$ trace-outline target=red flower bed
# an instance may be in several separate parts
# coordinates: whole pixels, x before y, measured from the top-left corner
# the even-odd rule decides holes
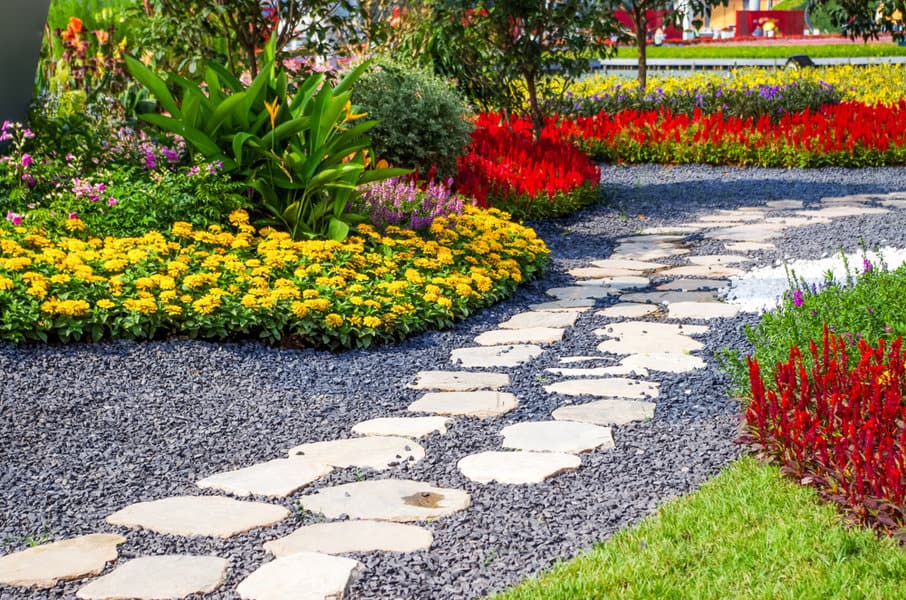
[[[808,373],[799,348],[791,348],[789,361],[778,365],[774,383],[777,391],[765,388],[757,361],[749,359],[752,401],[746,412],[743,440],[753,445],[765,456],[780,463],[790,474],[816,485],[824,496],[845,506],[858,522],[892,533],[905,525],[904,502],[906,498],[906,403],[902,392],[906,383],[902,342],[899,338],[887,347],[882,339],[875,348],[863,341],[859,343],[860,358],[856,364],[849,364],[843,338],[829,334],[825,325],[822,351],[811,341],[810,350],[815,366]]]
[[[598,198],[601,171],[588,157],[567,141],[561,140],[557,131],[546,132],[544,138],[537,142],[532,139],[531,124],[527,119],[511,120],[511,127],[505,126],[497,113],[479,115],[468,153],[459,159],[456,183],[458,191],[475,198],[481,207],[494,206],[524,217],[540,217],[567,213]]]
[[[853,102],[829,105],[816,112],[807,111],[783,115],[779,119],[726,117],[720,113],[704,115],[697,111],[693,115],[674,114],[668,110],[648,111],[625,110],[612,115],[601,113],[594,117],[580,117],[574,120],[550,120],[546,127],[548,134],[571,140],[598,160],[614,162],[704,163],[754,165],[772,167],[852,166],[906,164],[906,100],[895,106],[874,106]]]

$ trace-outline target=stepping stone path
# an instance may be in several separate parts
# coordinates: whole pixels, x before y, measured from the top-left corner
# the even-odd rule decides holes
[[[163,555],[137,558],[126,562],[108,574],[95,580],[78,590],[77,597],[84,600],[113,600],[125,598],[141,600],[150,600],[166,598],[182,598],[192,594],[201,594],[215,591],[222,585],[230,564],[228,560],[214,556]]]
[[[118,559],[117,546],[127,541],[124,536],[108,534],[91,534],[70,539],[45,544],[0,557],[0,584],[25,587],[52,588],[57,582],[99,574],[108,562]]]
[[[728,279],[747,270],[759,251],[775,248],[769,240],[794,227],[906,208],[906,193],[826,198],[806,206],[800,200],[776,200],[757,206],[698,214],[692,223],[645,228],[637,235],[618,239],[613,254],[572,266],[573,285],[549,289],[551,301],[534,304],[477,337],[474,346],[452,350],[451,360],[460,370],[414,372],[408,389],[425,391],[407,410],[430,415],[382,415],[348,426],[353,438],[303,443],[291,450],[289,456],[206,476],[196,484],[216,495],[171,497],[132,504],[108,516],[107,525],[185,537],[228,537],[281,522],[291,514],[283,505],[228,499],[224,494],[284,497],[298,492],[300,509],[320,514],[330,522],[305,525],[291,534],[263,544],[276,559],[263,562],[234,589],[218,592],[251,600],[322,600],[341,597],[364,568],[358,561],[332,554],[383,552],[430,552],[434,539],[429,529],[405,523],[438,519],[468,509],[471,499],[466,491],[395,477],[402,463],[421,460],[426,450],[413,439],[445,434],[453,416],[461,416],[456,427],[471,427],[473,418],[494,419],[518,407],[509,373],[488,371],[523,366],[546,352],[553,363],[578,367],[550,368],[545,372],[559,379],[544,388],[556,406],[550,414],[500,427],[500,444],[457,459],[461,474],[485,485],[532,485],[583,466],[578,453],[608,452],[620,446],[620,427],[657,418],[658,396],[677,393],[649,380],[650,372],[684,373],[707,367],[699,338],[709,332],[708,326],[669,322],[676,319],[709,319],[735,316],[738,307],[722,303],[718,291],[728,287]],[[150,555],[119,562],[117,547],[127,541],[127,536],[98,533],[57,541],[0,557],[0,585],[49,588],[63,581],[88,577],[75,594],[80,598],[177,598],[220,590],[232,565],[218,556]],[[364,480],[305,493],[297,491],[338,468],[363,467],[390,473],[366,473]],[[558,344],[579,326],[601,338],[596,348],[571,349],[572,355],[560,355]],[[720,241],[729,254],[703,254],[719,246]],[[564,395],[581,398],[574,405]]]
[[[407,461],[414,462],[421,460],[425,455],[424,449],[417,443],[404,437],[384,436],[369,436],[369,437],[345,439],[303,444],[292,448],[289,452],[290,456],[304,456],[310,460],[339,468],[352,467],[360,467],[383,470]]]
[[[350,520],[327,523],[320,523],[302,527],[287,536],[264,544],[264,549],[279,558],[300,552],[317,552],[327,554],[340,554],[354,552],[372,552],[376,551],[405,553],[428,549],[433,541],[433,534],[428,530],[416,525],[370,520]]]
[[[236,591],[243,600],[313,600],[342,599],[349,585],[363,570],[363,566],[358,561],[348,558],[308,552],[300,552],[266,563],[251,574],[237,586]]]

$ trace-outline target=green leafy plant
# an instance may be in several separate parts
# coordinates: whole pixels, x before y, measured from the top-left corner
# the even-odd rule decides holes
[[[407,66],[385,58],[374,63],[374,67],[365,72],[354,87],[352,99],[361,110],[381,122],[371,132],[373,147],[377,156],[397,166],[417,169],[424,176],[435,166],[437,177],[444,178],[455,175],[457,158],[465,153],[473,126],[462,118],[470,112],[467,105],[450,85],[427,69]]]
[[[366,134],[378,123],[372,119],[355,122],[362,115],[353,114],[351,102],[352,85],[367,67],[366,62],[348,74],[334,87],[325,83],[323,75],[317,74],[302,81],[293,95],[289,95],[287,74],[275,66],[272,42],[267,49],[270,59],[247,87],[224,67],[213,63],[206,66],[203,86],[174,74],[167,77],[180,88],[181,102],[176,100],[163,79],[137,60],[127,56],[127,65],[133,76],[150,90],[166,114],[142,114],[143,119],[165,131],[180,135],[209,161],[222,163],[225,171],[244,181],[254,190],[257,205],[267,216],[263,223],[287,228],[293,239],[324,237],[340,240],[345,238],[351,225],[363,219],[346,211],[359,185],[407,173],[401,169],[367,169],[370,140]]]

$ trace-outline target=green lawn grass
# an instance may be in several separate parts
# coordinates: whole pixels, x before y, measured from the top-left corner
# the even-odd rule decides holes
[[[647,47],[647,58],[666,58],[689,59],[714,58],[726,59],[735,58],[786,58],[795,54],[807,54],[813,58],[876,56],[899,56],[906,55],[906,48],[892,43],[866,44],[859,42],[847,43],[808,45],[758,46],[754,45],[736,46],[709,44],[690,46],[671,46]],[[620,47],[618,51],[617,58],[637,58],[637,47]]]
[[[493,600],[640,598],[661,600],[677,598],[706,599],[887,599],[906,597],[906,553],[891,539],[878,539],[871,530],[844,528],[834,507],[820,501],[814,491],[782,477],[777,469],[747,457],[735,462],[693,494],[665,503],[658,512],[574,560],[557,566],[537,579],[530,580],[498,596]]]

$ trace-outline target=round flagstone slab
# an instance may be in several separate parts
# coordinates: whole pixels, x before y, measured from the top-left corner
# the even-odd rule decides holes
[[[642,261],[627,259],[616,259],[610,258],[606,259],[592,261],[593,266],[603,269],[619,269],[631,271],[651,271],[664,268],[668,265],[662,263]]]
[[[328,464],[337,468],[360,467],[382,470],[409,461],[414,463],[424,458],[425,453],[423,447],[411,440],[403,437],[385,436],[371,436],[366,437],[335,440],[302,444],[293,448],[289,452],[290,456],[304,456],[311,460]]]
[[[576,311],[550,312],[551,311],[532,311],[517,314],[499,325],[500,328],[507,329],[561,328],[573,326],[578,318],[580,312]]]
[[[658,291],[654,292],[642,292],[625,294],[620,299],[625,302],[639,303],[668,304],[672,302],[689,301],[701,302],[718,301],[718,296],[715,292],[699,291],[680,292],[668,291]]]
[[[481,346],[456,349],[451,352],[451,361],[455,364],[460,364],[465,367],[515,367],[527,362],[541,355],[544,349],[536,345],[514,344],[501,346]]]
[[[656,289],[660,291],[704,291],[719,290],[728,287],[729,283],[725,280],[715,279],[677,279],[657,286]]]
[[[376,551],[406,553],[429,549],[433,541],[433,534],[428,530],[416,525],[370,520],[350,520],[328,523],[320,523],[302,527],[287,536],[264,544],[264,549],[279,558],[300,552],[315,552],[333,555],[354,552],[371,552]]]
[[[352,428],[352,432],[358,435],[373,436],[400,436],[410,438],[421,438],[435,432],[444,435],[447,431],[447,427],[454,420],[446,417],[386,417],[372,419],[358,423]]]
[[[634,275],[629,276],[607,277],[598,279],[581,281],[577,283],[582,286],[600,286],[611,287],[619,290],[630,289],[644,289],[650,285],[650,280],[646,277]]]
[[[774,244],[766,242],[743,241],[741,242],[734,242],[726,243],[725,246],[729,251],[753,251],[774,249],[776,247]]]
[[[605,298],[611,296],[618,295],[619,291],[617,289],[604,286],[584,286],[578,285],[576,286],[552,288],[546,291],[547,294],[561,300],[573,300],[584,299]]]
[[[735,255],[697,255],[688,257],[688,261],[694,265],[711,266],[716,266],[731,265],[751,262],[753,260],[745,256]]]
[[[196,482],[197,487],[204,489],[217,489],[238,496],[257,495],[275,497],[285,497],[316,480],[330,473],[334,469],[329,465],[321,462],[299,458],[276,459],[241,469],[223,472],[210,476]]]
[[[124,563],[108,574],[95,580],[79,589],[75,596],[84,600],[109,600],[124,599],[151,600],[177,598],[182,598],[194,594],[201,594],[213,592],[223,584],[230,562],[225,559],[213,556],[161,555],[136,558]]]
[[[589,309],[595,305],[595,300],[590,298],[577,298],[579,299],[561,300],[549,302],[529,305],[529,308],[533,311],[560,312],[566,311],[567,312],[583,312]]]
[[[776,200],[774,201],[769,201],[765,203],[765,206],[772,209],[782,210],[791,209],[801,209],[803,206],[803,202],[800,200]]]
[[[463,490],[436,487],[424,482],[409,480],[386,479],[356,482],[323,489],[302,498],[300,502],[303,509],[323,514],[327,519],[335,519],[345,514],[351,519],[369,519],[399,522],[426,521],[441,517],[466,509],[470,502],[470,495]]]
[[[483,346],[494,346],[514,344],[550,344],[562,340],[565,330],[560,328],[536,327],[521,329],[500,329],[484,332],[475,338],[476,343]]]
[[[422,371],[417,374],[414,382],[410,383],[407,387],[411,389],[424,390],[453,391],[493,390],[510,385],[510,375],[502,373],[486,373],[466,371]]]
[[[500,433],[503,437],[502,447],[506,448],[536,452],[556,452],[572,454],[587,452],[598,448],[611,449],[615,447],[610,428],[591,424],[556,420],[552,421],[519,423],[505,427]]]
[[[598,279],[608,277],[616,277],[638,275],[640,271],[631,269],[607,267],[584,267],[571,269],[566,272],[576,279]]]
[[[544,387],[545,391],[570,396],[589,396],[613,398],[629,398],[658,397],[659,383],[625,378],[615,378],[581,379],[558,382]]]
[[[625,322],[614,323],[593,331],[594,335],[618,338],[669,335],[701,335],[709,332],[709,327],[705,325],[695,325],[642,321],[623,321]]]
[[[657,371],[676,373],[686,372],[706,367],[706,363],[702,358],[688,354],[656,352],[655,353],[630,355],[622,359],[620,363],[623,367],[638,369],[649,369]]]
[[[256,528],[274,525],[289,516],[289,512],[285,507],[259,502],[240,501],[216,496],[179,496],[152,501],[132,504],[108,516],[106,520],[109,524],[150,530],[158,533],[186,536],[205,536],[227,538]]]
[[[704,345],[700,342],[686,335],[650,335],[652,336],[628,337],[616,339],[608,339],[598,344],[597,348],[599,352],[621,355],[644,354],[663,352],[685,354],[703,349]]]
[[[560,421],[572,421],[600,425],[613,425],[617,426],[639,421],[645,421],[653,418],[656,405],[651,402],[632,400],[600,400],[590,403],[560,407],[552,413],[553,418]]]
[[[364,569],[362,564],[353,559],[312,552],[302,552],[279,558],[263,565],[243,580],[236,588],[236,593],[244,600],[342,600],[350,583],[361,574]]]
[[[668,305],[668,318],[673,319],[701,319],[724,318],[736,316],[740,310],[740,306],[721,303],[715,303],[677,302]]]
[[[613,366],[590,368],[549,368],[545,371],[568,377],[597,377],[627,375],[635,375],[641,377],[647,377],[648,373],[647,369],[628,367],[621,364]]]
[[[408,410],[412,412],[424,412],[454,416],[470,416],[482,418],[494,417],[507,413],[518,406],[518,398],[511,393],[491,391],[476,391],[474,392],[440,392],[428,393],[409,405]]]
[[[706,238],[725,241],[745,241],[758,242],[778,236],[785,228],[782,224],[768,224],[760,223],[758,224],[743,225],[712,230],[706,234]]]
[[[51,588],[59,581],[66,581],[100,573],[108,562],[116,560],[118,556],[117,546],[127,541],[124,536],[109,534],[92,534],[40,545],[0,557],[0,584],[23,587]]]
[[[744,274],[743,270],[736,268],[727,266],[715,265],[686,265],[665,270],[660,272],[660,275],[671,277],[735,277]]]
[[[640,318],[652,315],[658,313],[660,309],[656,304],[649,304],[626,302],[621,302],[597,312],[596,315],[604,316],[612,318]]]
[[[462,458],[457,464],[458,469],[466,478],[479,483],[490,483],[494,481],[503,484],[525,484],[540,483],[552,476],[568,471],[574,470],[581,466],[581,459],[573,454],[546,452],[483,452]]]

